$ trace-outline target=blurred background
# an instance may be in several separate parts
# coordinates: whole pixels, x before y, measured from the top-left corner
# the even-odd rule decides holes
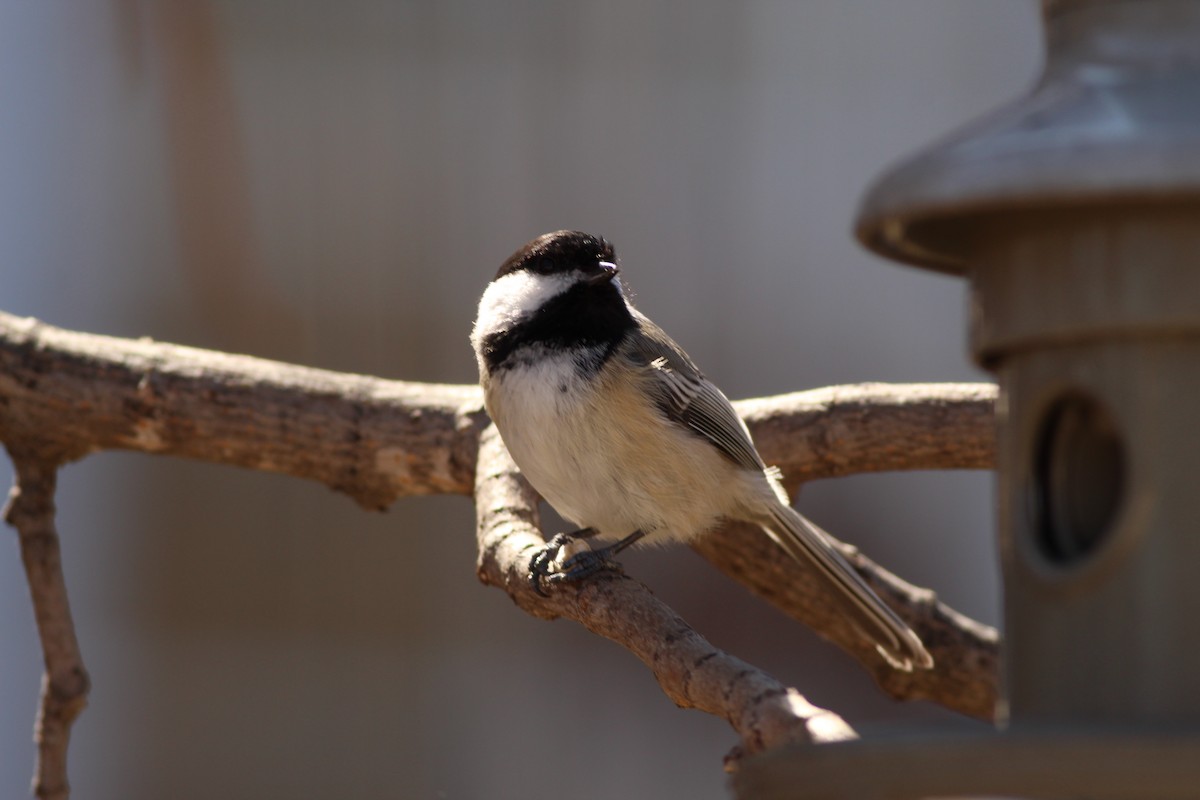
[[[639,301],[735,399],[849,382],[984,380],[965,355],[965,291],[960,281],[885,264],[862,251],[849,233],[863,188],[890,163],[1026,88],[1041,64],[1038,9],[1034,0],[811,0],[799,2],[348,2],[95,0],[89,3],[4,1],[0,14],[0,308],[72,329],[161,339],[389,378],[473,383],[476,371],[466,339],[479,295],[500,261],[530,237],[555,228],[583,228],[614,240]],[[474,578],[473,510],[465,497],[405,499],[384,515],[365,512],[319,485],[179,460],[107,452],[66,468],[60,479],[59,522],[77,627],[95,689],[72,738],[71,777],[78,798],[506,798],[725,797],[721,758],[737,739],[722,721],[672,706],[634,657],[570,624],[533,621]],[[833,532],[970,615],[995,624],[998,605],[989,475],[922,472],[809,483],[797,505]],[[710,639],[868,729],[954,721],[949,712],[888,701],[854,663],[724,578],[687,548],[630,555],[624,563]],[[14,535],[7,530],[0,586],[0,797],[28,793],[40,657]]]

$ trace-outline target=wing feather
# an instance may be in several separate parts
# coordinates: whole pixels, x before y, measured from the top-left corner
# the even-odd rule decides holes
[[[641,334],[627,351],[633,366],[645,370],[651,395],[666,417],[707,440],[732,462],[747,469],[762,470],[766,467],[754,446],[748,430],[726,397],[715,384],[705,378],[693,362],[665,332],[643,315],[635,313]]]

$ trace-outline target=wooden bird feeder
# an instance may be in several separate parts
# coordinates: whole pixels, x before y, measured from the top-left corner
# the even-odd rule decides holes
[[[865,246],[888,258],[965,277],[970,284],[970,352],[999,382],[998,526],[1004,590],[1004,698],[996,733],[968,737],[925,730],[883,739],[793,749],[764,756],[734,780],[739,798],[896,798],[988,796],[1067,798],[1180,798],[1200,796],[1200,0],[1050,0],[1043,5],[1048,62],[1031,93],[891,170],[867,193],[856,230]]]

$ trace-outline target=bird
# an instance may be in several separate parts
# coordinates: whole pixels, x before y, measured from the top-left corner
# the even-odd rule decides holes
[[[529,580],[539,595],[556,585],[581,580],[614,565],[613,557],[634,544],[685,542],[708,533],[728,519],[756,524],[790,557],[813,568],[837,608],[892,666],[907,671],[932,668],[934,661],[914,631],[874,593],[821,530],[791,507],[777,470],[764,464],[745,425],[724,393],[704,375],[684,350],[631,302],[612,243],[583,231],[561,230],[535,237],[506,259],[482,294],[471,335],[487,412],[519,469],[542,497],[579,530],[556,535],[530,557]]]

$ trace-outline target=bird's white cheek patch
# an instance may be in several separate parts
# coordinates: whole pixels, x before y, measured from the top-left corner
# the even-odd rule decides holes
[[[521,319],[533,313],[549,300],[569,289],[577,281],[574,274],[541,275],[522,270],[504,276],[492,282],[485,291],[480,301],[473,338],[480,339],[491,333],[508,328]]]

